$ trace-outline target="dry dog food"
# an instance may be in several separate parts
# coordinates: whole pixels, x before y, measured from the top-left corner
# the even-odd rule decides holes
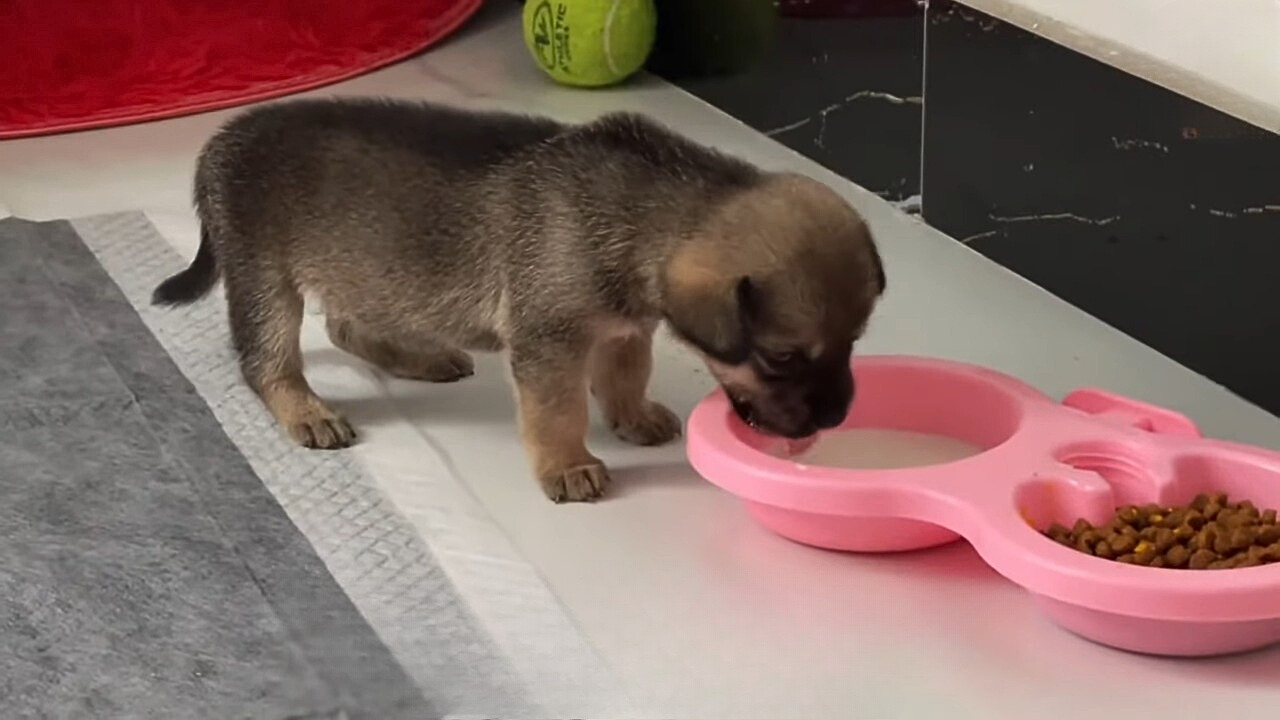
[[[1081,518],[1070,528],[1055,523],[1045,534],[1058,543],[1100,558],[1153,567],[1184,569],[1225,569],[1251,567],[1280,561],[1280,526],[1275,509],[1260,510],[1250,501],[1231,502],[1225,493],[1199,494],[1188,506],[1164,507],[1154,504],[1121,507],[1107,524],[1095,526]]]

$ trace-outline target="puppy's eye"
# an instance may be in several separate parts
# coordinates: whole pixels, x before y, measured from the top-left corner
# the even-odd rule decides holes
[[[800,352],[792,350],[782,350],[780,351],[758,351],[757,357],[762,369],[771,374],[778,375],[784,375],[798,370],[802,367],[806,360],[805,356]]]

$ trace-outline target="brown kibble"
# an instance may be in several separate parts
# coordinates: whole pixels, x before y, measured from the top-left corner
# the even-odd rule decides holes
[[[1155,533],[1154,542],[1157,552],[1162,554],[1166,552],[1173,546],[1176,541],[1174,530],[1162,527],[1157,529]]]
[[[1155,545],[1150,542],[1144,541],[1139,543],[1134,550],[1135,560],[1137,564],[1144,565],[1149,565],[1155,557],[1159,554]]]
[[[1263,556],[1268,562],[1280,562],[1280,542],[1278,542],[1268,546],[1264,549]]]
[[[1256,542],[1262,545],[1270,545],[1280,541],[1280,525],[1267,525],[1262,527],[1255,539]]]
[[[1191,553],[1187,548],[1181,545],[1175,545],[1169,549],[1165,556],[1166,566],[1173,568],[1182,568],[1186,567],[1190,559]]]
[[[1213,562],[1217,559],[1217,555],[1211,550],[1205,549],[1200,549],[1195,551],[1189,556],[1188,563],[1188,567],[1192,569],[1206,569]]]
[[[1119,555],[1133,552],[1138,543],[1138,539],[1135,536],[1122,534],[1111,537],[1109,543],[1114,555]]]
[[[1215,538],[1213,544],[1212,549],[1220,555],[1228,554],[1233,548],[1230,534],[1227,532],[1220,531]]]
[[[1217,538],[1217,531],[1215,526],[1211,524],[1202,528],[1193,540],[1191,544],[1193,550],[1197,550],[1204,549],[1212,551]]]
[[[1253,528],[1246,526],[1235,527],[1230,536],[1230,541],[1231,549],[1237,551],[1246,549],[1253,545],[1257,532]]]
[[[1117,514],[1117,515],[1112,516],[1104,527],[1110,532],[1120,532],[1124,528],[1129,526],[1129,522]]]
[[[1129,506],[1129,507],[1117,513],[1117,517],[1121,519],[1125,524],[1124,526],[1136,530],[1142,528],[1142,517],[1140,509],[1135,506]]]
[[[1120,507],[1112,517],[1096,526],[1081,517],[1069,528],[1061,523],[1055,523],[1042,533],[1055,542],[1093,556],[1112,561],[1158,568],[1183,569],[1224,569],[1280,563],[1280,514],[1274,509],[1259,510],[1251,501],[1231,502],[1224,492],[1198,495],[1189,505],[1168,507],[1152,503]]]
[[[1207,520],[1199,510],[1193,510],[1188,512],[1185,523],[1197,531],[1206,525]]]
[[[1229,529],[1233,529],[1245,526],[1253,523],[1253,519],[1247,513],[1235,510],[1225,510],[1218,515],[1217,521],[1225,527]]]

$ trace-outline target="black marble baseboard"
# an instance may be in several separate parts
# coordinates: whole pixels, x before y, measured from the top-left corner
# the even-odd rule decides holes
[[[923,52],[922,14],[911,15],[832,18],[779,18],[772,48],[745,71],[731,75],[673,79],[679,86],[843,176],[893,201],[919,195]]]
[[[923,167],[923,215],[926,221],[995,261],[1271,411],[1280,413],[1280,228],[1280,137],[954,2],[934,0],[928,12]]]

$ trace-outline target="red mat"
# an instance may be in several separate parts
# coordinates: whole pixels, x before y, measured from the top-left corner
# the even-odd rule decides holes
[[[204,111],[283,95],[342,80],[415,54],[451,33],[478,8],[483,0],[0,0],[0,139],[130,123]]]

